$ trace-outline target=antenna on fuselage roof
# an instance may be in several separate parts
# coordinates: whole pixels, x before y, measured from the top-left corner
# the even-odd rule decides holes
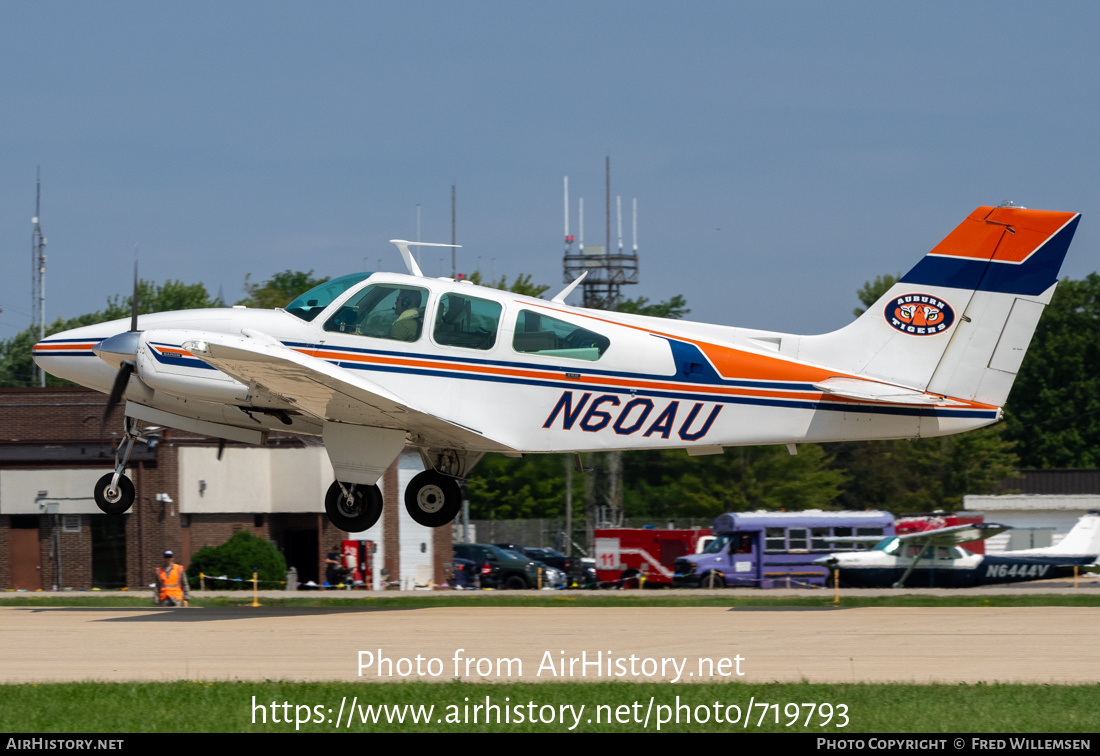
[[[390,242],[396,245],[400,251],[403,259],[411,275],[421,277],[425,277],[409,250],[409,246],[422,246],[445,247],[461,248],[461,245],[452,244],[430,243],[418,242],[396,239],[391,239]]]

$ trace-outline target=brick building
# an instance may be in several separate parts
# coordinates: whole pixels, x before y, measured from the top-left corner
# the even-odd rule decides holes
[[[148,586],[164,549],[172,549],[184,565],[201,546],[223,544],[235,531],[244,529],[275,543],[303,582],[324,578],[323,559],[334,543],[344,540],[369,540],[375,546],[373,587],[380,588],[386,581],[403,586],[418,574],[443,583],[443,566],[451,560],[451,528],[428,529],[414,523],[403,508],[403,488],[420,467],[419,454],[408,450],[387,472],[380,483],[385,503],[382,519],[369,532],[350,535],[333,527],[324,513],[324,495],[334,476],[323,447],[303,445],[297,438],[274,434],[265,448],[230,444],[218,461],[216,440],[166,428],[135,445],[127,471],[137,489],[134,507],[124,515],[101,514],[92,497],[93,484],[114,467],[114,450],[121,435],[121,410],[101,429],[105,396],[89,389],[74,388],[0,389],[0,589],[119,588],[141,589]]]

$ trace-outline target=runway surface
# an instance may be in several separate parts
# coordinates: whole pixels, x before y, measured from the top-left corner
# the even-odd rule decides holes
[[[240,607],[179,609],[0,607],[0,682],[103,680],[400,680],[543,681],[670,680],[679,675],[681,683],[703,680],[850,682],[854,681],[1091,683],[1100,678],[1100,657],[1091,646],[1100,609],[1066,607],[986,608],[934,608],[492,607],[473,604],[465,608],[306,608]],[[359,676],[361,658],[369,667]]]

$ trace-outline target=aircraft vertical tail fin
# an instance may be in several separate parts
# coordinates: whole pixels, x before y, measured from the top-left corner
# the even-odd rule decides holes
[[[979,207],[857,320],[834,333],[801,338],[799,357],[871,379],[893,383],[931,393],[1003,407],[1044,307],[1050,302],[1064,257],[1081,216],[1075,213],[1032,210],[1018,207]]]

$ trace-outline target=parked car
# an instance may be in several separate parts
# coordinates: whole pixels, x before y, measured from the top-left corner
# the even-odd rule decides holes
[[[529,557],[559,570],[565,574],[567,581],[566,586],[575,582],[582,587],[595,585],[597,581],[594,562],[587,560],[590,564],[578,557],[567,556],[554,549],[539,547],[524,547],[517,544],[496,544],[497,546],[519,552]]]
[[[470,560],[480,567],[481,587],[513,589],[526,589],[536,586],[538,582],[538,569],[534,561],[520,554],[508,552],[494,545],[488,544],[454,544],[454,556]]]

